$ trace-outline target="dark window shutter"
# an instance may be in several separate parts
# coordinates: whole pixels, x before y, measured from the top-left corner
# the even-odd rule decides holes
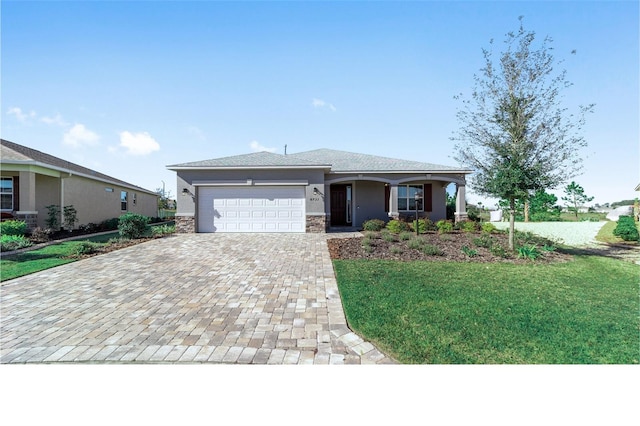
[[[19,178],[20,177],[17,176],[13,177],[13,207],[14,211],[20,211],[19,203],[20,199],[19,184]]]
[[[385,185],[384,187],[385,189],[384,194],[385,200],[384,198],[385,212],[389,213],[390,209],[389,203],[390,199],[390,187],[389,185]]]
[[[424,184],[423,187],[423,195],[424,211],[427,212],[431,212],[432,210],[432,184]]]

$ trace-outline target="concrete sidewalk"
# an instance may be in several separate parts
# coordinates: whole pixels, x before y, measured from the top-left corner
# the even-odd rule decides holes
[[[148,242],[6,282],[0,288],[2,315],[0,321],[0,363],[177,363],[302,364],[369,364],[394,362],[369,343],[363,340],[347,327],[324,234],[184,234]]]

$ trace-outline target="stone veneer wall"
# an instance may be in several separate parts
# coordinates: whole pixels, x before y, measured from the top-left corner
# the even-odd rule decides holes
[[[306,215],[306,233],[325,233],[327,230],[327,225],[326,216],[320,216]]]
[[[175,221],[176,233],[196,233],[195,222],[195,216],[175,216]]]

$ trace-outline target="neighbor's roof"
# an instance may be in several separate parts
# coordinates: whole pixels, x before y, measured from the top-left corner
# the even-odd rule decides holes
[[[155,194],[154,192],[129,183],[62,159],[22,145],[2,139],[0,139],[0,160],[2,164],[14,164],[35,165],[81,176],[145,192]]]
[[[310,151],[285,155],[266,152],[260,152],[201,161],[171,165],[167,166],[170,170],[191,169],[220,169],[243,168],[322,168],[329,169],[333,173],[374,172],[444,172],[471,173],[471,170],[448,166],[378,156],[327,149],[319,149]]]

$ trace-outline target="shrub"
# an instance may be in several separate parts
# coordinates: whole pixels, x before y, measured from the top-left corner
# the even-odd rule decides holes
[[[149,226],[149,218],[142,215],[131,213],[127,213],[119,217],[118,230],[121,237],[131,239],[141,238],[148,232]]]
[[[363,230],[368,231],[381,231],[385,226],[386,225],[384,221],[379,219],[370,219],[372,220],[368,220],[363,223]]]
[[[98,226],[98,228],[102,231],[110,231],[118,229],[119,223],[119,219],[117,218],[112,218],[102,221]]]
[[[389,221],[386,226],[391,232],[398,234],[404,231],[410,231],[411,229],[410,225],[406,222],[395,219],[394,219],[390,221]]]
[[[403,241],[407,241],[412,239],[413,235],[414,234],[408,231],[404,231],[399,234],[399,239]]]
[[[484,222],[481,226],[482,233],[483,232],[489,234],[495,232],[497,228],[492,223],[488,222]]]
[[[31,240],[35,242],[46,242],[50,240],[53,233],[53,232],[50,228],[43,229],[39,227],[36,227],[36,228],[32,230],[30,237]]]
[[[426,244],[422,247],[421,251],[426,254],[428,255],[437,256],[442,256],[445,254],[444,251],[436,246],[428,244]]]
[[[75,225],[78,221],[77,216],[77,211],[73,205],[68,205],[70,206],[65,206],[63,210],[64,226],[69,232],[74,229]]]
[[[510,257],[510,253],[502,246],[498,244],[496,244],[491,246],[490,251],[494,256],[497,256],[502,258],[506,258]]]
[[[556,250],[556,247],[553,245],[544,244],[542,247],[542,250],[545,252],[552,252]]]
[[[387,242],[394,242],[396,241],[396,237],[392,234],[388,232],[386,233],[382,233],[381,235],[383,240]]]
[[[424,240],[423,240],[420,238],[417,237],[410,240],[409,241],[407,245],[408,247],[412,249],[419,250],[424,246]]]
[[[0,237],[0,251],[12,251],[31,246],[32,242],[28,239],[23,236],[19,235],[12,235],[2,234]]]
[[[374,239],[379,238],[380,236],[377,232],[369,231],[368,231],[364,233],[364,237],[371,240]]]
[[[81,241],[74,246],[73,252],[73,256],[78,257],[85,255],[96,253],[99,246],[97,244],[87,241]]]
[[[438,233],[449,233],[453,231],[453,224],[451,221],[445,220],[441,220],[437,222],[436,223],[436,227],[438,231]]]
[[[493,246],[494,240],[489,234],[487,234],[483,233],[481,236],[473,239],[473,244],[478,247],[490,248]]]
[[[640,240],[640,236],[637,229],[634,219],[630,216],[623,215],[619,217],[617,225],[612,234],[621,238],[625,241],[636,241]]]
[[[478,223],[474,221],[463,221],[456,225],[458,229],[459,229],[466,233],[475,232],[477,229]]]
[[[27,227],[26,222],[22,221],[12,220],[7,220],[9,221],[0,222],[0,234],[4,236],[4,235],[11,236],[23,236],[26,232]]]
[[[415,219],[412,223],[412,227],[415,232],[416,229],[416,225],[419,233],[425,233],[429,230],[433,229],[433,222],[427,219],[418,219],[417,224]]]
[[[524,245],[526,246],[522,246],[517,249],[519,257],[531,260],[534,260],[541,256],[541,254],[536,247],[537,246],[531,245]]]
[[[469,257],[473,257],[477,256],[478,253],[477,250],[472,249],[467,246],[463,246],[461,250],[462,250],[463,253]]]
[[[171,234],[175,233],[175,226],[167,225],[158,225],[160,226],[155,226],[151,227],[152,233],[152,234],[157,235],[164,235]]]
[[[394,246],[390,248],[390,252],[393,254],[400,254],[402,253],[402,249],[400,247]]]
[[[59,206],[55,205],[50,205],[45,207],[47,210],[47,218],[45,219],[45,223],[48,228],[55,230],[59,230],[60,225],[59,222],[59,218],[60,210]]]

